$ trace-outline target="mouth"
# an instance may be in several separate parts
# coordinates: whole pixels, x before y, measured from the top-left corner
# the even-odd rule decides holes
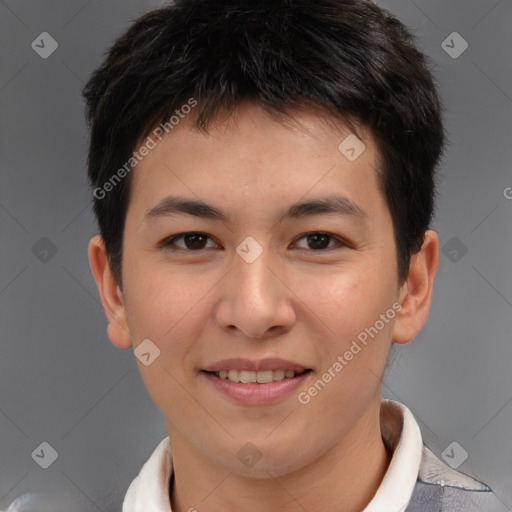
[[[246,406],[261,406],[273,404],[289,399],[293,399],[301,388],[307,384],[314,372],[312,369],[297,368],[296,370],[288,369],[243,370],[235,369],[203,370],[199,372],[210,390],[239,405]]]
[[[312,371],[311,369],[306,369],[302,371],[296,371],[291,369],[283,370],[285,369],[267,370],[255,371],[231,369],[230,370],[210,371],[203,370],[204,372],[222,380],[228,380],[232,382],[246,384],[266,384],[274,382],[280,382],[289,379],[294,379]]]

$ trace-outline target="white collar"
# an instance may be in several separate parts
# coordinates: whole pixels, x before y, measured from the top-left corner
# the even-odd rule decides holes
[[[423,443],[420,429],[414,417],[408,408],[399,402],[390,400],[381,400],[381,431],[384,443],[393,451],[393,455],[385,475],[374,497],[363,512],[397,512],[404,511],[411,498],[418,476],[422,457]]]
[[[374,497],[363,512],[397,512],[405,510],[413,491],[418,476],[422,454],[423,443],[419,426],[409,409],[399,402],[388,400],[381,400],[381,428],[383,440],[387,447],[393,451],[393,455],[387,471]],[[122,512],[171,512],[169,493],[169,484],[172,473],[172,460],[169,441],[168,437],[162,440],[129,487],[123,505]]]

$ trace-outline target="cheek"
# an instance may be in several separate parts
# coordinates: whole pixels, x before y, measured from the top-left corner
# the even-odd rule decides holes
[[[308,317],[317,323],[312,329],[322,331],[322,338],[329,346],[329,351],[336,355],[342,350],[365,329],[373,325],[386,310],[390,308],[394,299],[394,289],[390,277],[391,273],[386,271],[377,265],[365,263],[366,264],[354,264],[341,269],[334,269],[328,274],[313,276],[309,275],[303,282],[299,292],[298,295],[310,311]],[[385,328],[381,329],[384,333],[391,329],[387,323]]]
[[[334,424],[340,420],[335,416],[342,410],[353,422],[361,414],[365,406],[377,392],[380,384],[380,377],[385,366],[391,341],[394,313],[392,306],[395,299],[393,284],[393,272],[386,271],[384,257],[379,264],[366,261],[364,265],[354,265],[350,268],[346,268],[321,279],[308,279],[308,305],[318,316],[310,314],[310,318],[316,318],[315,323],[310,329],[321,335],[317,342],[323,353],[322,361],[323,367],[320,371],[314,389],[303,390],[316,403],[310,405],[321,412],[325,421]],[[380,319],[382,315],[390,311],[387,322]]]
[[[158,355],[151,364],[146,366],[141,360],[137,360],[139,372],[150,395],[160,410],[170,412],[180,403],[181,412],[186,416],[195,417],[196,422],[206,424],[206,418],[203,418],[183,386],[193,368],[193,356],[196,351],[195,343],[206,320],[204,298],[211,286],[205,279],[191,278],[186,271],[181,272],[177,271],[169,272],[165,265],[132,265],[126,276],[126,290],[128,321],[135,349],[144,340],[149,339],[157,346]]]
[[[128,311],[131,330],[138,336],[153,338],[167,345],[170,340],[179,340],[183,337],[180,333],[188,329],[193,329],[199,325],[198,318],[201,314],[201,302],[215,283],[214,277],[205,273],[201,276],[196,273],[192,276],[186,269],[175,269],[171,273],[163,263],[152,265],[137,265],[133,266],[127,279],[127,297],[129,297]]]
[[[393,302],[393,290],[387,278],[379,279],[380,272],[366,265],[364,270],[352,269],[346,272],[335,273],[323,282],[317,280],[314,287],[309,286],[310,298],[308,304],[318,316],[312,329],[322,335],[317,341],[319,347],[323,348],[322,367],[318,372],[317,380],[311,383],[309,388],[301,390],[303,401],[310,400],[309,404],[304,406],[304,410],[315,411],[308,420],[311,424],[311,428],[325,429],[325,425],[332,425],[332,431],[323,441],[328,444],[338,437],[347,434],[346,429],[360,418],[369,402],[374,399],[379,390],[381,375],[386,363],[392,333],[393,319],[388,318],[386,323],[380,320],[380,315],[390,310]],[[340,413],[345,420],[340,422]]]

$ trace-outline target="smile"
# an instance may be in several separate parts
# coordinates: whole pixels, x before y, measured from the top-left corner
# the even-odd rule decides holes
[[[204,370],[199,373],[214,393],[218,394],[239,405],[250,406],[264,405],[281,401],[287,398],[295,397],[298,389],[302,388],[314,372],[310,369],[300,371],[279,369],[275,370],[256,370],[230,370],[208,371]]]

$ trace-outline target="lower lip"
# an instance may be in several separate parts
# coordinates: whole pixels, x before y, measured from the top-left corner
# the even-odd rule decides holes
[[[265,404],[277,401],[288,396],[299,388],[310,375],[312,372],[310,371],[294,377],[262,384],[254,383],[237,383],[227,379],[222,379],[212,374],[203,371],[199,372],[218,390],[227,396],[239,403],[246,405],[250,405]]]

